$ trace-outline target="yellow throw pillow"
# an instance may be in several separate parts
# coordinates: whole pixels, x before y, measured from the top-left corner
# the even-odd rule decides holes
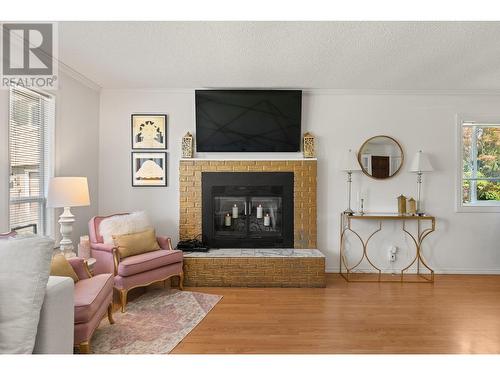
[[[75,283],[80,280],[79,279],[73,268],[63,254],[57,254],[52,258],[50,274],[52,276],[61,276],[68,277],[72,278]]]
[[[136,233],[120,235],[112,235],[113,240],[115,245],[118,249],[119,254],[121,258],[125,258],[131,256],[153,251],[160,250],[156,237],[154,229],[150,229],[145,231]]]

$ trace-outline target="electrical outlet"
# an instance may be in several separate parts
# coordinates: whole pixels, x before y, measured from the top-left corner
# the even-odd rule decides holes
[[[390,262],[394,262],[396,261],[397,247],[393,245],[389,247],[388,257]]]

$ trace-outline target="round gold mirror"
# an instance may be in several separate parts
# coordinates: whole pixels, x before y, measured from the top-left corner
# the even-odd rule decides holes
[[[401,145],[392,137],[380,135],[370,138],[363,143],[358,153],[358,161],[364,173],[372,178],[381,179],[389,178],[397,174],[403,164],[404,156]]]

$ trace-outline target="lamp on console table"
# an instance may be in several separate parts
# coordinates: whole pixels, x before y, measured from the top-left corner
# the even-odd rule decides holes
[[[47,207],[52,208],[65,208],[59,219],[60,231],[62,238],[60,242],[60,250],[66,257],[74,254],[74,247],[71,238],[73,224],[75,221],[75,217],[70,210],[71,207],[86,206],[90,205],[88,185],[86,177],[55,177],[50,180],[48,190]]]
[[[348,189],[348,208],[344,212],[345,214],[352,215],[355,213],[351,208],[351,194],[352,174],[353,172],[362,171],[355,152],[349,149],[343,161],[342,170],[347,172],[348,179],[347,177]]]
[[[423,172],[431,172],[434,170],[426,154],[424,154],[420,149],[415,155],[412,161],[410,168],[410,172],[417,173],[417,199],[416,206],[417,204],[416,211],[417,215],[423,215],[421,200],[421,194],[422,176]]]

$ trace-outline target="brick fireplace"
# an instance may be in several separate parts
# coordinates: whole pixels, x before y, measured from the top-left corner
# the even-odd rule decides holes
[[[179,236],[181,240],[190,239],[202,235],[202,172],[292,172],[294,177],[293,192],[293,240],[294,248],[301,249],[315,249],[317,245],[317,227],[316,218],[317,214],[316,191],[317,183],[316,179],[317,171],[317,161],[313,159],[283,160],[211,160],[194,159],[180,161],[180,183],[180,215]]]

